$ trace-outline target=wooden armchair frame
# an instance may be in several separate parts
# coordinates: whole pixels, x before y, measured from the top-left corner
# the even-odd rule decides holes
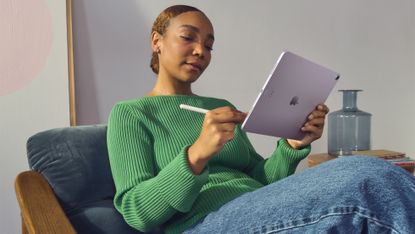
[[[42,174],[34,171],[25,171],[16,176],[15,185],[16,196],[21,210],[22,226],[22,233],[25,234],[29,233],[33,234],[37,233],[41,234],[46,233],[69,234],[76,234],[76,232],[63,210],[49,184]]]

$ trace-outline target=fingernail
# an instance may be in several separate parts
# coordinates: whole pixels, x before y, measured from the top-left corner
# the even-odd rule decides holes
[[[313,115],[309,115],[308,119],[310,119],[310,121],[313,117]]]

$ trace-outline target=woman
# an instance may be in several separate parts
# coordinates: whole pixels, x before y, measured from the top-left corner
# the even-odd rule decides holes
[[[154,22],[151,35],[151,44],[153,52],[151,67],[157,75],[156,85],[145,97],[118,103],[110,114],[107,137],[111,167],[116,187],[114,204],[129,225],[138,230],[148,231],[161,226],[166,233],[216,233],[287,232],[310,233],[335,231],[348,233],[370,231],[374,233],[382,231],[397,232],[415,231],[412,221],[415,217],[414,179],[401,169],[379,160],[362,157],[353,157],[337,160],[292,176],[299,162],[310,153],[310,144],[321,136],[328,108],[322,104],[313,111],[302,129],[307,134],[301,141],[280,139],[275,150],[267,160],[257,154],[239,125],[247,115],[225,100],[194,95],[190,85],[198,79],[210,62],[214,36],[212,24],[204,13],[193,7],[179,5],[166,8]],[[179,109],[179,104],[186,104],[211,110],[204,115]],[[410,202],[407,214],[403,206]]]

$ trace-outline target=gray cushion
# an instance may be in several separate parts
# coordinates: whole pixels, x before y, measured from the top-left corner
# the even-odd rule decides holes
[[[107,150],[106,139],[106,125],[91,125],[68,128],[53,129],[41,132],[29,138],[27,144],[27,149],[29,164],[30,168],[40,172],[47,179],[65,212],[78,233],[141,233],[128,226],[115,208],[112,201],[115,193],[115,188],[110,169]]]

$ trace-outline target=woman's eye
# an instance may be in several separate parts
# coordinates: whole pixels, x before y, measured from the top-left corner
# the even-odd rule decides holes
[[[189,36],[181,36],[181,38],[187,41],[189,41],[193,40],[193,38]]]
[[[205,47],[207,50],[212,51],[214,49],[210,46],[205,46]]]

